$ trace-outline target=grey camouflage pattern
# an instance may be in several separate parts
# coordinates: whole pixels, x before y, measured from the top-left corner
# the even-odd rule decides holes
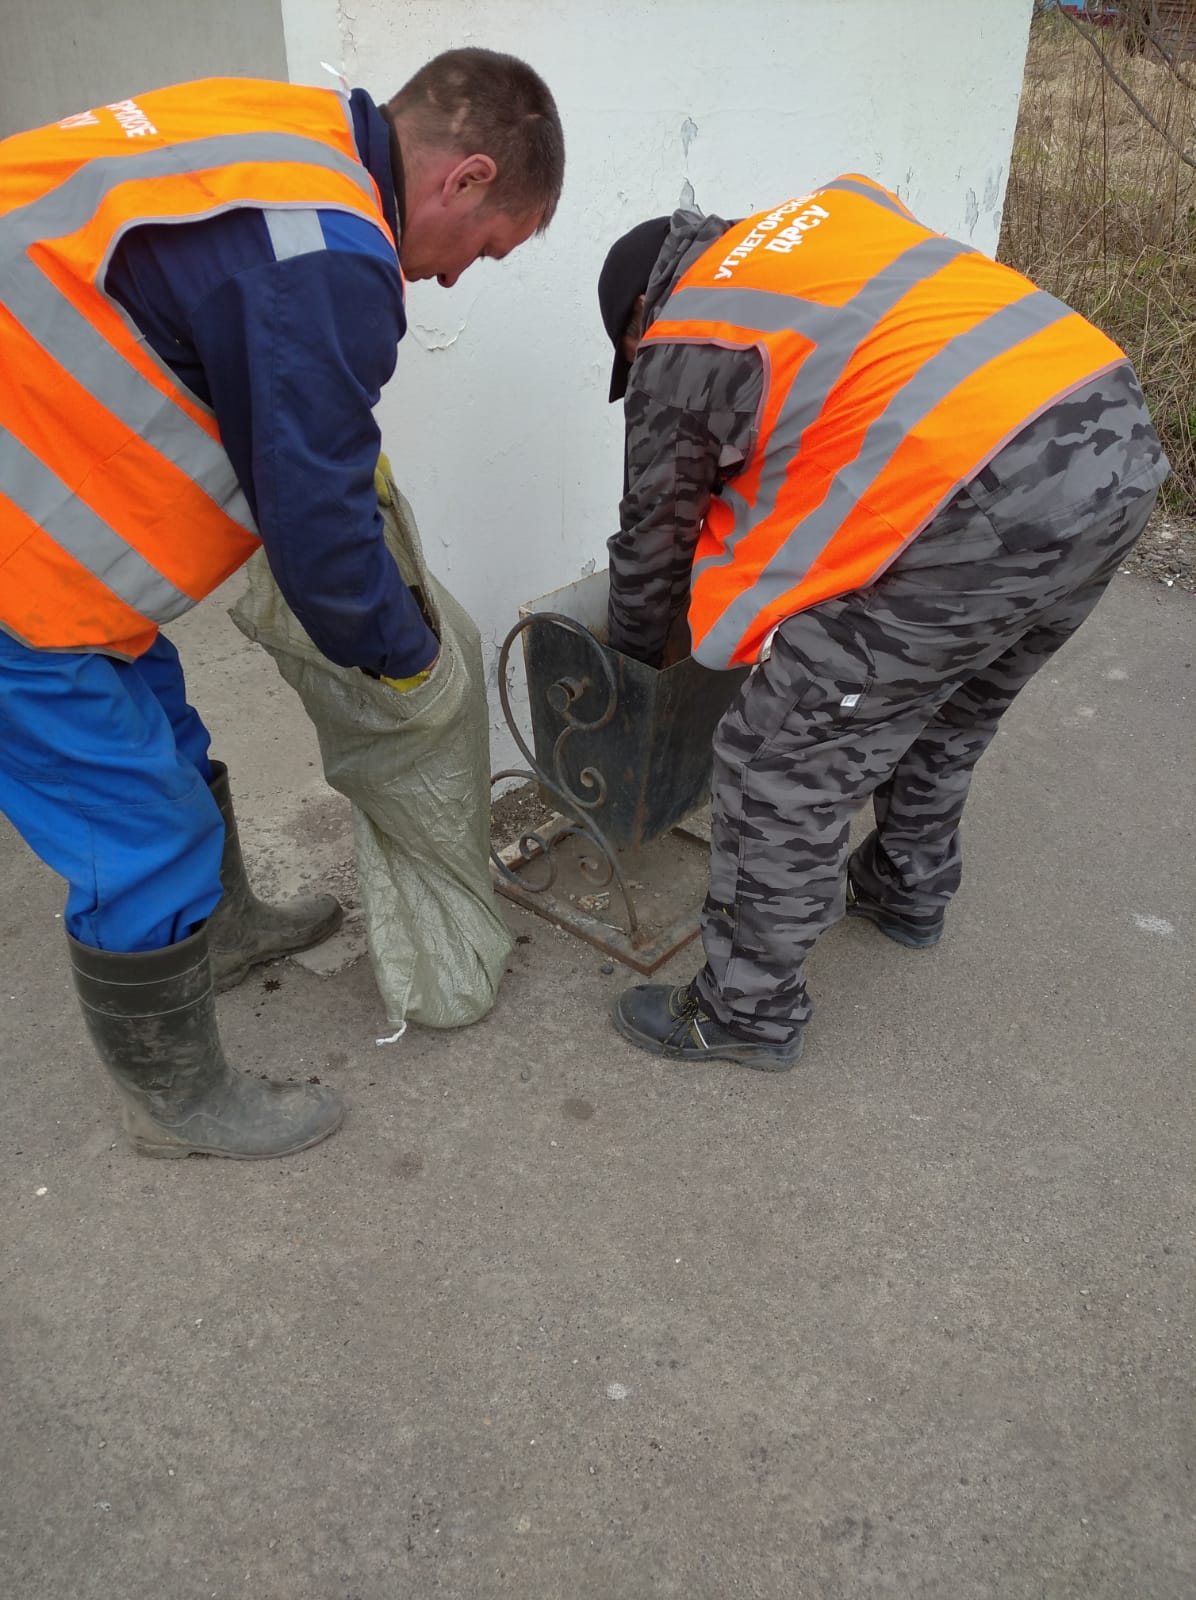
[[[877,827],[852,866],[860,889],[887,909],[920,922],[936,922],[959,885],[962,870],[959,825],[975,766],[1016,694],[1087,617],[1148,519],[1168,466],[1130,366],[1122,365],[1050,408],[993,458],[869,588],[832,599],[782,622],[768,660],[754,671],[716,731],[710,888],[702,918],[706,964],[696,981],[711,1015],[746,1036],[777,1043],[790,1039],[812,1013],[802,966],[817,937],[843,915],[848,827],[852,815],[872,796]]]
[[[643,346],[632,366],[625,401],[627,490],[620,508],[620,531],[608,541],[610,573],[609,639],[614,649],[654,664],[661,659],[672,620],[687,607],[693,554],[710,501],[719,484],[740,470],[752,451],[763,390],[763,364],[757,352],[673,343]],[[689,266],[731,225],[723,219],[676,212],[646,293],[645,324],[650,325]]]

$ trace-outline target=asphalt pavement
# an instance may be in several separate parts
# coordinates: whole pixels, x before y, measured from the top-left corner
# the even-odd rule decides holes
[[[0,1310],[0,1591],[14,1600],[648,1600],[833,1600],[875,1595],[963,1600],[1187,1600],[1196,1590],[1193,1409],[1193,1126],[1196,597],[1120,578],[1091,621],[1020,699],[980,769],[966,821],[967,874],[939,948],[911,953],[859,922],[832,929],[811,963],[817,1012],[801,1067],[786,1076],[660,1063],[616,1036],[606,1014],[627,974],[534,916],[510,910],[518,944],[494,1015],[469,1030],[374,1042],[387,1031],[354,917],[332,951],[260,973],[218,1003],[228,1054],[248,1071],[320,1077],[343,1091],[350,1112],[333,1140],[285,1162],[154,1162],[128,1153],[68,982],[58,881],[0,824],[0,1001],[5,1019]],[[314,740],[291,693],[212,601],[173,630],[233,781],[250,869],[276,890],[327,880],[354,894],[346,807],[323,787]],[[683,952],[664,976],[688,978],[694,957]]]

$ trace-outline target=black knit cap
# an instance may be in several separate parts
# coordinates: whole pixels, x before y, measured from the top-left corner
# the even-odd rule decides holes
[[[610,249],[599,277],[598,296],[604,326],[615,348],[609,398],[611,402],[622,398],[626,391],[630,365],[619,346],[639,295],[645,293],[654,267],[669,232],[670,217],[658,217],[642,223],[621,237]]]

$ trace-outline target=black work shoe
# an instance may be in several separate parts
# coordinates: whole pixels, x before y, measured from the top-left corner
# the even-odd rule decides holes
[[[870,920],[882,933],[907,948],[925,948],[937,944],[943,936],[944,918],[940,917],[935,921],[919,922],[884,909],[880,904],[861,894],[854,882],[849,861],[847,873],[846,916]]]
[[[785,1071],[796,1065],[802,1050],[802,1033],[786,1044],[774,1044],[738,1037],[706,1012],[693,983],[675,988],[660,984],[636,986],[624,991],[615,1004],[612,1017],[617,1030],[631,1042],[653,1054],[690,1060],[721,1060],[764,1071]]]

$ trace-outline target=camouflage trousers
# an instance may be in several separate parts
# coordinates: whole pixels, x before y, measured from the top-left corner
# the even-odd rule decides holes
[[[886,909],[918,921],[937,922],[961,880],[960,821],[975,766],[1016,694],[1087,617],[1148,519],[1168,467],[1129,368],[1053,407],[1019,436],[956,495],[875,584],[801,612],[779,626],[768,659],[753,671],[715,732],[710,886],[701,923],[706,963],[696,982],[710,1014],[745,1036],[780,1042],[792,1038],[811,1014],[802,965],[817,937],[844,914],[849,820],[871,796],[877,827],[852,864],[860,890]]]

